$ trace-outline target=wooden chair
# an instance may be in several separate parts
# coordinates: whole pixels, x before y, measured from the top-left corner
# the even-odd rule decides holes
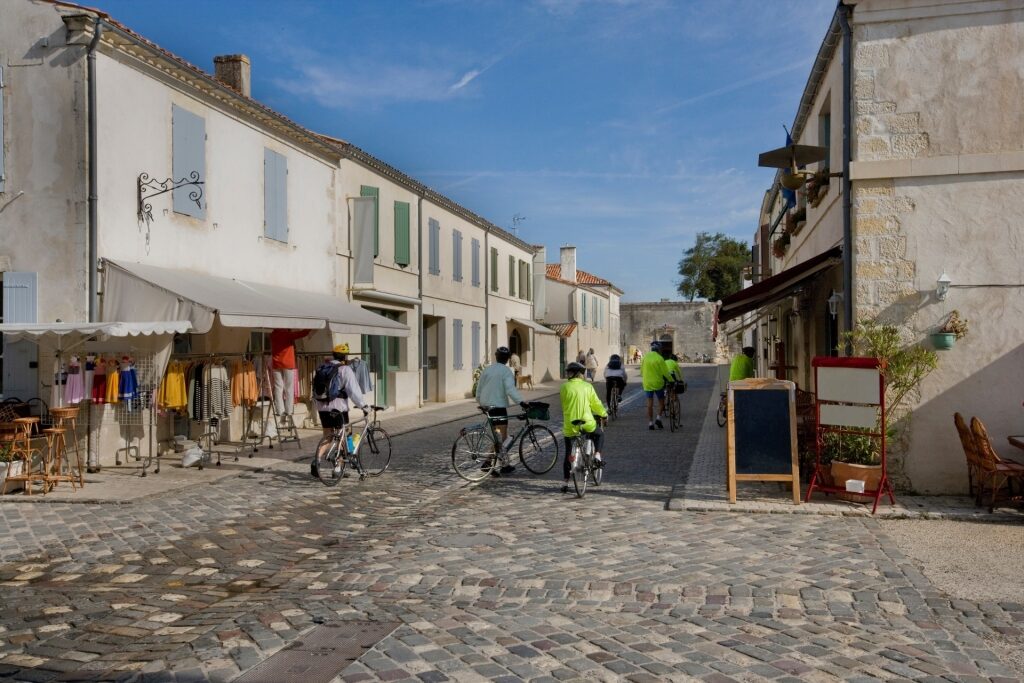
[[[999,491],[1006,485],[1014,481],[1019,483],[1024,482],[1024,465],[1003,459],[996,453],[984,424],[975,416],[971,421],[971,432],[974,437],[974,443],[978,460],[979,489],[979,498],[983,496],[986,485],[992,491],[989,503],[989,513],[993,512]],[[1020,500],[1019,495],[1015,500]]]
[[[960,412],[954,412],[954,423],[960,439],[966,460],[968,472],[969,494],[975,497],[976,505],[981,503],[981,488],[980,461],[974,441],[974,436]],[[975,491],[976,481],[979,489]]]

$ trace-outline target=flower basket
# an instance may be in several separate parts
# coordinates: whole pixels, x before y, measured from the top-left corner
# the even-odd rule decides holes
[[[951,332],[937,332],[930,335],[932,344],[935,349],[944,350],[953,349],[956,339],[956,334]]]
[[[772,242],[772,250],[773,256],[780,259],[784,257],[788,249],[790,242],[790,238],[789,234],[784,234]]]

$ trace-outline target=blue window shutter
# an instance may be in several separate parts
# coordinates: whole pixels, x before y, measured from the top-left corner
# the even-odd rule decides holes
[[[460,318],[453,320],[453,369],[460,370],[463,368],[462,355],[462,342],[463,322]]]
[[[4,87],[5,87],[3,66],[0,66],[0,192],[5,191],[6,174],[4,146],[5,135],[4,102]]]
[[[394,204],[395,238],[395,264],[402,266],[408,266],[411,260],[410,251],[410,203],[397,201]]]
[[[461,232],[457,230],[453,230],[453,280],[462,282],[462,236]]]
[[[480,352],[480,322],[473,321],[471,324],[471,349],[472,355],[470,361],[471,368],[474,368],[481,363]]]
[[[265,148],[264,165],[264,234],[267,238],[282,242],[288,242],[287,205],[287,157]]]
[[[435,275],[440,274],[439,253],[440,225],[436,219],[429,219],[428,223],[429,231],[429,273]]]
[[[5,338],[2,349],[4,359],[2,381],[2,389],[6,397],[18,397],[24,400],[35,398],[38,394],[38,372],[34,365],[41,358],[34,342],[24,341],[12,342]],[[18,272],[6,271],[2,277],[2,294],[3,316],[2,323],[37,323],[37,272]]]
[[[205,198],[207,194],[205,163],[205,120],[177,105],[172,105],[172,172],[174,180],[193,179],[203,182],[203,196],[198,203],[188,195],[197,193],[197,188],[189,184],[172,191],[173,198],[172,203],[175,212],[205,220]]]
[[[471,241],[471,284],[475,287],[479,287],[481,283],[480,278],[480,241],[474,238]]]
[[[381,194],[381,190],[376,187],[372,187],[369,185],[361,185],[359,188],[359,197],[374,197],[374,259],[381,253],[381,207],[380,202]]]

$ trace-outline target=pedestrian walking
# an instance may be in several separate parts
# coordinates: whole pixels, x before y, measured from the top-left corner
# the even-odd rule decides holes
[[[585,358],[585,365],[587,378],[589,382],[594,382],[596,378],[596,372],[599,366],[599,363],[593,348],[590,348]]]

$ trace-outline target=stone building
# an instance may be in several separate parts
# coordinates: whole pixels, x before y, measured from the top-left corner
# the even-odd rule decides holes
[[[678,356],[688,362],[725,362],[728,356],[724,338],[715,339],[715,304],[707,302],[683,302],[664,301],[641,303],[624,303],[620,305],[622,348],[628,355],[631,349],[638,349],[641,353],[646,352],[651,341],[657,340],[664,345],[668,344]]]
[[[1024,385],[1024,248],[1018,219],[1024,212],[1024,70],[1024,1],[938,0],[848,0],[839,4],[810,74],[791,129],[795,143],[825,147],[825,159],[806,167],[815,175],[798,193],[796,206],[787,206],[780,191],[780,174],[766,194],[755,239],[756,280],[750,287],[724,301],[718,318],[729,334],[745,328],[754,334],[759,350],[760,374],[782,373],[813,391],[810,361],[816,355],[837,354],[843,330],[868,319],[896,325],[907,343],[931,344],[931,336],[955,309],[971,322],[969,334],[951,349],[939,351],[939,368],[927,377],[909,423],[909,437],[898,463],[902,485],[923,492],[965,492],[968,473],[951,416],[956,411],[983,419],[998,449],[1021,427],[1020,387]]]

